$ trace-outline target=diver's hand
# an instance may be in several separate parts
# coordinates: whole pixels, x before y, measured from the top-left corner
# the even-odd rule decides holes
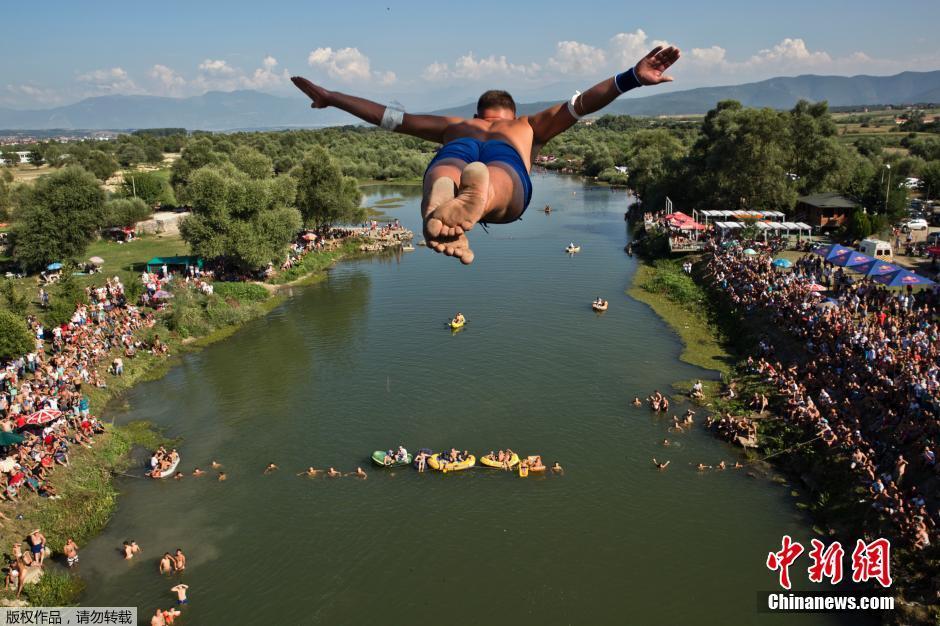
[[[290,79],[295,86],[308,96],[312,101],[311,108],[324,108],[331,105],[331,92],[318,85],[313,83],[307,79],[299,76],[295,76]]]
[[[638,80],[644,85],[654,85],[674,81],[673,77],[665,74],[666,70],[680,58],[680,50],[673,46],[666,47],[658,46],[636,64],[634,70]]]

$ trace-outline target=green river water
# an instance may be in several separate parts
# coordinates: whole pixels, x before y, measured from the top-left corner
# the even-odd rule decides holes
[[[637,262],[624,254],[626,194],[559,176],[536,175],[532,208],[519,223],[471,233],[477,261],[468,268],[421,247],[412,253],[340,263],[323,282],[295,289],[285,304],[226,340],[185,358],[162,379],[138,386],[104,416],[119,422],[147,419],[179,438],[185,473],[219,459],[229,476],[228,482],[188,477],[180,482],[121,478],[119,508],[107,529],[82,550],[80,572],[89,583],[83,606],[139,606],[142,619],[174,603],[169,588],[179,579],[157,574],[158,556],[181,546],[190,560],[182,580],[192,587],[182,624],[397,624],[429,622],[457,624],[739,624],[836,623],[825,615],[779,616],[756,613],[756,592],[777,587],[763,560],[786,532],[808,544],[811,522],[795,508],[790,489],[735,471],[698,474],[693,464],[735,460],[739,452],[696,428],[688,434],[667,433],[668,421],[630,404],[631,399],[705,373],[679,361],[680,341],[648,307],[624,295]],[[458,447],[480,453],[506,446],[564,464],[565,475],[527,478],[481,468],[447,475],[370,467],[369,453],[401,443],[410,449]],[[415,189],[371,188],[367,202],[406,194],[402,206],[387,212],[420,233]],[[296,477],[308,465],[369,471],[369,480]],[[140,558],[125,563],[116,551],[124,539],[135,539],[144,549]],[[465,330],[453,335],[444,322],[458,309],[470,319]],[[589,306],[598,294],[610,300],[610,310],[599,316]],[[652,468],[651,457],[673,461],[665,473]],[[574,258],[563,253],[570,240],[584,247]],[[805,562],[790,572],[805,587]],[[261,475],[269,460],[281,465],[281,472]],[[682,447],[662,448],[663,437],[677,440]],[[540,210],[548,202],[556,209],[548,216]]]

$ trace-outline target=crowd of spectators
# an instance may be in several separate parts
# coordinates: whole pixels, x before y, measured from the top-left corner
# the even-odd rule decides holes
[[[27,321],[35,340],[35,348],[29,353],[5,363],[0,371],[0,431],[22,436],[24,440],[0,448],[0,499],[18,500],[26,490],[52,499],[59,495],[48,479],[57,466],[69,466],[71,449],[75,446],[91,446],[103,427],[91,413],[87,394],[88,388],[108,386],[99,368],[116,352],[131,356],[141,349],[162,349],[158,337],[146,344],[140,337],[142,332],[154,325],[154,315],[128,303],[120,280],[115,276],[100,287],[86,289],[88,303],[79,303],[68,323],[48,328],[32,315]]]
[[[937,497],[940,473],[935,453],[940,432],[938,325],[938,294],[935,290],[887,289],[868,280],[857,280],[815,255],[803,256],[789,272],[773,267],[771,254],[745,255],[743,245],[722,246],[712,241],[707,248],[705,278],[713,288],[723,293],[740,316],[763,315],[797,341],[802,356],[782,364],[770,342],[764,340],[756,357],[749,358],[749,367],[776,390],[781,418],[804,427],[820,439],[817,443],[839,455],[860,486],[874,511],[917,550],[937,540],[938,506]],[[726,421],[721,427],[734,436],[741,435],[741,423]],[[765,408],[767,400],[756,396],[751,402]]]

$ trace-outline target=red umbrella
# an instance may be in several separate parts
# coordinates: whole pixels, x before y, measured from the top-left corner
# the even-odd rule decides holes
[[[24,425],[41,425],[57,419],[62,413],[61,411],[46,408],[36,412],[26,417],[24,421]]]

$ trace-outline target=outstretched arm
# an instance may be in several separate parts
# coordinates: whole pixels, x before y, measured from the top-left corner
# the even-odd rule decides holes
[[[311,108],[322,108],[333,106],[349,113],[373,125],[381,125],[386,107],[378,103],[362,98],[334,91],[330,91],[302,77],[296,76],[291,79],[294,84],[312,100]],[[404,114],[401,123],[393,131],[410,135],[433,142],[443,143],[443,133],[450,124],[460,121],[460,118],[429,115]]]
[[[674,80],[664,72],[680,58],[679,48],[658,46],[636,64],[632,70],[620,75],[602,81],[579,95],[572,98],[571,102],[561,103],[528,118],[534,132],[534,147],[540,147],[575,124],[580,117],[599,111],[608,105],[624,92],[637,86],[654,85]]]

